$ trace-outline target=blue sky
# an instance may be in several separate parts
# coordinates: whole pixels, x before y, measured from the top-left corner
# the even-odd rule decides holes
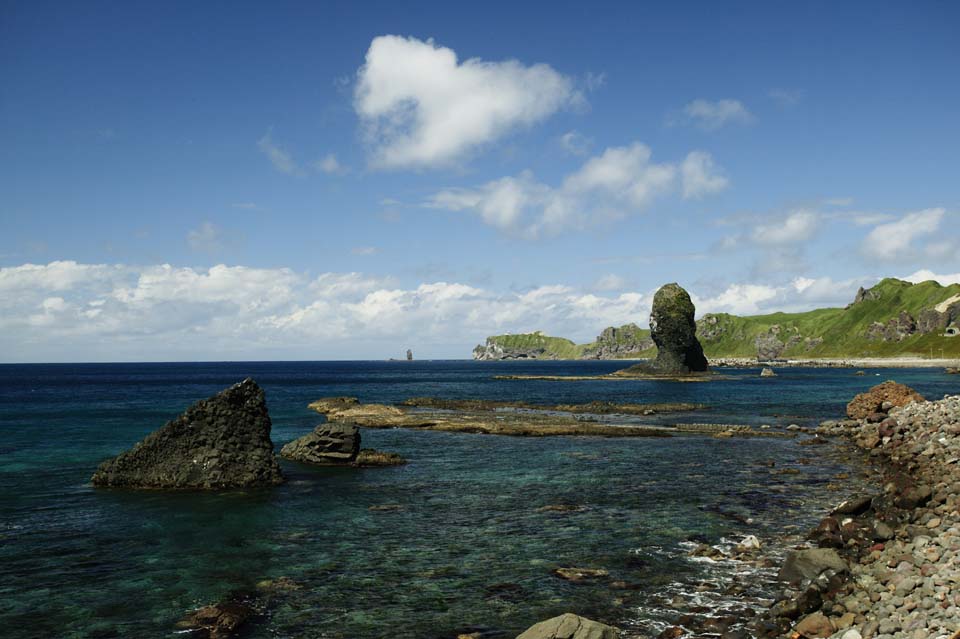
[[[955,3],[621,3],[578,5],[507,3],[298,3],[207,5],[188,3],[36,3],[0,3],[0,361],[389,357],[410,347],[423,357],[462,357],[488,334],[541,329],[587,341],[609,324],[646,321],[651,294],[663,282],[678,281],[691,291],[700,311],[752,313],[843,304],[859,286],[885,276],[960,280],[959,38],[960,10]]]

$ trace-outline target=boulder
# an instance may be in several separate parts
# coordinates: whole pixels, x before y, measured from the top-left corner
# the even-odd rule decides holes
[[[182,632],[187,631],[193,636],[201,636],[210,639],[228,639],[236,634],[244,623],[254,615],[254,610],[244,603],[236,601],[229,601],[206,606],[191,613],[177,623],[176,628]]]
[[[248,378],[208,399],[195,403],[181,415],[150,434],[130,450],[102,463],[91,479],[95,486],[103,487],[182,489],[221,489],[279,485],[284,479],[276,460],[270,435],[271,425],[263,391],[252,379]]]
[[[310,433],[286,444],[281,450],[281,456],[296,461],[317,464],[341,464],[353,462],[359,453],[361,439],[358,427],[354,424],[338,422],[328,422],[318,426]]]
[[[522,633],[515,639],[616,639],[620,633],[616,628],[570,613],[566,613],[536,624]]]
[[[815,612],[802,619],[796,626],[794,630],[801,636],[810,639],[818,639],[830,637],[835,631],[835,627],[829,618],[820,612]]]
[[[761,377],[775,377],[776,375],[775,371],[769,367],[763,367],[760,374]]]
[[[792,583],[800,583],[806,580],[814,579],[827,570],[833,570],[838,573],[847,572],[849,568],[847,564],[834,549],[827,548],[814,548],[789,552],[785,561],[779,573],[779,579]]]
[[[695,308],[688,293],[675,282],[665,285],[658,290],[654,297],[650,319],[651,336],[658,349],[657,357],[652,363],[633,366],[619,373],[627,375],[681,375],[706,371],[708,366],[702,347],[696,336]]]
[[[873,387],[867,392],[856,395],[847,406],[847,416],[853,419],[864,419],[875,413],[880,413],[884,402],[889,402],[892,406],[901,407],[913,401],[920,402],[925,401],[924,397],[908,386],[891,381],[886,381]]]

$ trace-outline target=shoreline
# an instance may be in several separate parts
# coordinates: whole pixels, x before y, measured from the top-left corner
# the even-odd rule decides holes
[[[890,357],[814,358],[792,359],[777,361],[762,362],[752,358],[721,357],[709,359],[709,366],[719,368],[759,368],[767,366],[774,368],[782,367],[841,368],[953,368],[960,367],[960,359],[948,358]]]
[[[859,419],[827,420],[816,429],[816,435],[839,439],[838,444],[854,443],[864,456],[863,466],[871,474],[868,490],[830,509],[817,527],[807,535],[808,543],[797,547],[780,569],[780,578],[794,582],[754,627],[757,637],[789,637],[847,639],[955,639],[960,636],[960,441],[960,395],[949,395],[938,401],[913,402]]]

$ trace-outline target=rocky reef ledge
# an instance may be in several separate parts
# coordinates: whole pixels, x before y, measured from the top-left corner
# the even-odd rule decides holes
[[[363,404],[355,397],[330,397],[313,402],[307,406],[326,416],[328,423],[317,428],[318,433],[324,428],[398,428],[527,437],[566,436],[621,437],[670,437],[677,433],[721,438],[742,437],[793,437],[795,433],[754,429],[750,425],[736,424],[693,423],[659,424],[617,423],[613,420],[619,415],[626,417],[655,415],[662,412],[701,410],[704,405],[683,403],[647,404],[620,404],[608,402],[594,402],[583,404],[540,406],[517,402],[431,398],[410,398],[398,406],[379,404]],[[283,449],[282,455],[291,458],[293,442]]]
[[[821,423],[818,434],[848,438],[867,454],[867,460],[876,466],[879,488],[874,492],[856,496],[836,506],[810,535],[811,548],[799,549],[789,555],[780,573],[788,589],[758,626],[758,636],[772,637],[852,639],[954,639],[960,635],[960,417],[960,396],[946,396],[940,401],[925,401],[905,385],[887,383],[857,397],[848,407],[848,419]]]

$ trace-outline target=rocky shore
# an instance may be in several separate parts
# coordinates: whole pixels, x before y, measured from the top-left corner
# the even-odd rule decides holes
[[[909,388],[888,382],[856,397],[848,407],[848,419],[821,423],[817,434],[848,438],[866,453],[866,461],[876,470],[877,490],[853,497],[836,506],[809,536],[810,547],[793,551],[779,573],[787,585],[782,597],[754,628],[758,636],[771,637],[851,639],[954,639],[960,635],[960,417],[960,396],[947,396],[938,401],[923,401]]]

